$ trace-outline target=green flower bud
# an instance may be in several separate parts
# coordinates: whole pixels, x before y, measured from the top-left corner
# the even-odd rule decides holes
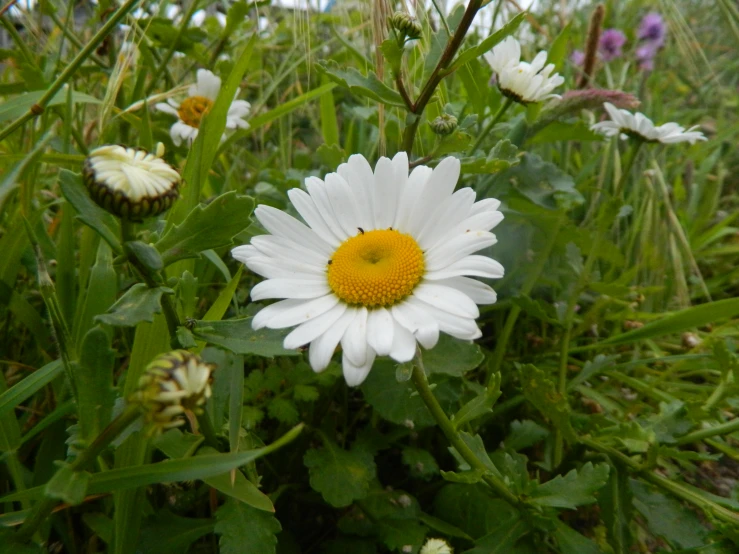
[[[139,221],[147,217],[155,216],[170,208],[178,196],[178,189],[181,179],[179,173],[161,158],[164,152],[164,147],[160,142],[155,155],[142,149],[113,145],[102,146],[92,151],[86,159],[83,171],[84,181],[94,201],[107,211],[124,219]]]
[[[401,35],[405,38],[416,39],[420,37],[422,33],[422,28],[419,22],[408,14],[401,11],[397,11],[389,19],[391,27],[397,31]]]
[[[434,133],[441,136],[445,136],[451,134],[458,127],[458,121],[456,117],[448,114],[442,114],[433,120],[430,125]]]
[[[185,350],[177,350],[160,355],[151,362],[139,380],[139,390],[131,397],[131,402],[141,404],[147,421],[151,424],[155,433],[184,424],[184,420],[181,416],[187,412],[197,414],[202,413],[201,407],[211,395],[210,383],[213,366],[202,361],[200,357]]]

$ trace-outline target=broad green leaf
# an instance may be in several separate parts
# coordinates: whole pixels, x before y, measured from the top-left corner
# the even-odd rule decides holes
[[[438,146],[434,150],[434,156],[440,156],[446,154],[466,151],[472,140],[471,135],[461,130],[455,130],[454,132],[440,139]]]
[[[555,427],[559,429],[567,440],[574,440],[575,434],[570,422],[570,409],[566,397],[557,392],[555,385],[543,371],[530,364],[519,366],[520,377],[524,395],[529,402],[546,417],[550,420]]]
[[[439,473],[439,467],[434,457],[428,450],[412,447],[403,448],[401,458],[404,464],[408,466],[411,474],[416,477],[428,480]]]
[[[272,554],[276,552],[277,539],[276,534],[280,532],[282,528],[278,520],[271,514],[228,499],[216,512],[216,518],[215,533],[219,535],[220,554],[242,554],[247,553]]]
[[[94,317],[104,313],[115,303],[118,290],[118,276],[113,265],[113,258],[111,249],[108,243],[104,241],[97,241],[98,245],[95,262],[90,271],[88,281],[82,289],[78,302],[77,315],[75,319],[74,336],[76,344],[81,347],[84,336],[94,324]]]
[[[46,92],[46,90],[37,90],[22,94],[12,99],[4,101],[0,106],[0,123],[20,117],[30,109]],[[100,100],[82,92],[72,91],[71,93],[72,103],[77,104],[85,103],[90,104],[99,104]],[[66,103],[68,93],[66,86],[56,93],[46,105],[47,108]]]
[[[468,371],[477,368],[482,362],[484,357],[479,346],[471,341],[462,341],[442,333],[436,346],[432,349],[423,352],[423,363],[427,374],[442,373],[454,376],[461,376]]]
[[[435,516],[459,528],[474,539],[478,539],[502,527],[511,527],[520,517],[516,510],[502,500],[495,498],[487,492],[486,487],[475,485],[451,483],[442,487],[436,495],[433,503]]]
[[[570,552],[580,554],[603,554],[603,552],[594,541],[584,536],[569,526],[558,519],[554,519],[555,529],[553,535],[558,545],[561,552]]]
[[[152,322],[155,314],[161,313],[161,294],[172,294],[172,290],[164,287],[149,288],[145,283],[138,283],[133,286],[109,309],[108,313],[96,316],[94,320],[113,326],[119,326],[132,327],[144,321]]]
[[[526,152],[520,159],[519,164],[506,170],[500,178],[516,180],[516,191],[537,205],[552,210],[563,208],[567,209],[583,203],[584,199],[581,193],[577,189],[573,178],[551,162],[545,161],[536,154]]]
[[[323,165],[332,169],[335,169],[348,158],[347,157],[346,153],[339,144],[333,144],[331,145],[323,144],[315,151],[318,158]]]
[[[454,71],[471,60],[483,55],[507,37],[513,34],[518,28],[526,17],[526,12],[521,12],[514,17],[500,29],[482,41],[479,45],[466,49],[460,53],[445,73],[450,73]]]
[[[97,437],[104,427],[109,423],[115,398],[113,390],[113,375],[115,359],[115,352],[111,347],[111,336],[100,327],[96,326],[87,333],[83,341],[75,377],[77,382],[79,423],[82,437],[87,440]]]
[[[254,207],[254,200],[250,197],[238,195],[234,190],[218,197],[206,205],[197,205],[181,224],[172,226],[155,245],[156,249],[160,252],[165,266],[182,259],[197,257],[204,251],[234,244],[232,238],[248,227],[251,221],[249,217]]]
[[[63,372],[63,367],[60,360],[55,360],[35,371],[25,378],[0,394],[0,418],[47,385]]]
[[[607,481],[610,467],[607,463],[600,463],[595,466],[589,461],[578,470],[573,469],[564,476],[559,475],[547,482],[538,486],[531,491],[530,496],[533,503],[544,506],[574,509],[578,506],[589,504],[596,501],[594,494],[604,486]]]
[[[60,468],[48,482],[45,487],[45,495],[48,497],[58,499],[72,505],[78,505],[83,501],[86,495],[90,479],[90,474],[85,471],[73,471],[70,465],[64,464]]]
[[[356,95],[366,97],[389,106],[403,107],[405,106],[399,93],[389,87],[379,80],[376,74],[371,71],[366,77],[356,69],[352,68],[342,69],[334,60],[326,62],[320,62],[316,64],[317,68],[329,77],[333,81],[349,90]]]
[[[248,318],[217,321],[196,321],[193,331],[196,338],[229,350],[237,354],[252,354],[266,357],[299,355],[298,350],[287,350],[283,348],[282,343],[289,330],[253,329],[251,324],[252,318]]]
[[[510,168],[520,163],[520,160],[518,148],[507,139],[503,139],[492,148],[487,157],[467,157],[460,159],[463,173],[484,174],[498,173]]]
[[[550,304],[534,299],[524,294],[520,294],[510,299],[511,301],[529,315],[547,323],[559,326],[562,325]]]
[[[335,507],[345,507],[357,500],[365,498],[369,492],[370,483],[375,477],[376,468],[372,455],[364,450],[354,449],[348,452],[325,438],[323,447],[316,449],[309,449],[305,454],[303,459],[305,466],[309,468],[310,482],[311,487],[322,495],[325,501]]]
[[[532,446],[544,439],[549,435],[549,431],[532,420],[525,420],[521,421],[515,420],[511,424],[511,432],[505,440],[504,447],[508,450],[517,451]]]
[[[139,241],[131,241],[125,243],[124,248],[128,254],[134,257],[146,268],[153,272],[159,271],[164,267],[162,258],[157,250],[152,245]]]
[[[391,68],[394,76],[395,75],[399,74],[403,55],[403,49],[395,38],[391,36],[392,37],[383,41],[380,46],[383,56]]]
[[[143,523],[137,553],[144,554],[182,554],[188,551],[191,545],[200,538],[213,532],[215,522],[211,519],[203,519],[189,518],[175,515],[167,510],[163,510],[146,519]]]
[[[115,253],[121,253],[122,249],[119,239],[119,224],[115,217],[98,206],[92,200],[82,182],[81,176],[63,168],[59,173],[59,182],[63,195],[78,213],[78,219],[98,233],[111,247]]]
[[[484,415],[491,413],[494,405],[497,400],[502,394],[500,389],[501,375],[499,372],[492,375],[490,384],[474,398],[461,407],[457,413],[452,416],[452,424],[458,429],[462,425]]]
[[[203,481],[210,486],[229,496],[238,500],[256,509],[268,512],[275,512],[274,506],[268,496],[261,491],[250,481],[245,476],[242,472],[237,470],[210,477],[204,478]],[[209,447],[204,447],[198,452],[198,456],[215,454],[218,452]]]
[[[476,547],[466,551],[465,554],[526,554],[532,551],[526,547],[518,548],[517,543],[532,530],[529,523],[522,519],[518,519],[507,526],[500,526],[494,531],[476,541]]]
[[[551,123],[534,134],[533,130],[527,137],[528,144],[538,144],[563,141],[603,141],[603,136],[591,130],[585,122],[569,123],[556,121]]]
[[[567,54],[572,25],[568,23],[557,36],[552,43],[548,50],[548,55],[546,64],[553,64],[555,67],[553,72],[559,72]]]

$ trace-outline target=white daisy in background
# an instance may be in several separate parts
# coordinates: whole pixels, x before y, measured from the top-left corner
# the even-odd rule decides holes
[[[440,331],[467,341],[482,336],[475,320],[479,315],[477,304],[493,304],[497,296],[490,286],[469,277],[500,278],[505,273],[500,263],[486,256],[473,254],[497,242],[490,230],[503,219],[497,199],[484,199],[475,203],[475,192],[467,187],[454,192],[460,173],[460,161],[447,157],[434,169],[419,165],[409,174],[408,156],[402,151],[392,159],[380,158],[374,171],[364,157],[356,154],[323,180],[313,177],[306,179],[306,191],[292,188],[287,195],[305,223],[271,206],[259,205],[254,214],[270,235],[255,236],[250,244],[233,249],[232,256],[266,279],[251,290],[252,300],[283,299],[259,311],[253,319],[254,329],[297,327],[285,338],[284,347],[291,350],[310,343],[309,362],[317,373],[327,367],[339,343],[343,349],[343,374],[350,387],[364,382],[377,355],[388,356],[401,363],[413,359],[418,341],[426,350],[436,346]]]
[[[625,109],[619,109],[610,103],[602,104],[612,120],[597,123],[591,126],[591,130],[595,131],[609,137],[620,135],[623,140],[630,137],[637,138],[646,142],[658,142],[666,144],[685,142],[693,144],[697,141],[703,141],[707,140],[703,133],[695,130],[699,126],[694,126],[687,130],[676,123],[672,122],[657,126],[642,113],[633,114]]]
[[[156,153],[150,153],[143,149],[112,145],[101,146],[91,151],[85,161],[83,171],[84,181],[94,201],[108,211],[122,217],[133,220],[138,220],[159,214],[169,208],[178,197],[178,189],[181,179],[178,171],[163,160],[164,144],[158,143]]]
[[[200,69],[197,73],[197,79],[196,84],[190,86],[187,98],[180,103],[168,98],[167,103],[159,103],[155,106],[157,110],[176,116],[179,120],[171,127],[170,134],[174,143],[179,146],[183,141],[189,144],[196,138],[203,116],[210,111],[218,95],[221,85],[221,79],[208,70]],[[248,115],[251,106],[248,101],[233,99],[228,111],[226,129],[248,128],[249,124],[243,119]],[[237,89],[236,97],[240,93]]]
[[[545,65],[547,60],[547,53],[543,51],[538,53],[531,64],[521,61],[521,51],[520,44],[514,37],[508,37],[496,46],[491,51],[485,54],[485,58],[493,70],[497,84],[501,93],[517,102],[524,104],[542,101],[551,98],[559,98],[559,95],[552,93],[554,89],[564,83],[564,78],[556,73],[552,75],[554,64]]]
[[[420,550],[420,554],[451,554],[453,553],[452,549],[449,544],[445,541],[441,539],[431,538],[424,545]]]

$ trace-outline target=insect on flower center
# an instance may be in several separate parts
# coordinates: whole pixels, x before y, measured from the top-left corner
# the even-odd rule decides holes
[[[203,116],[210,111],[214,101],[202,96],[192,96],[185,99],[181,104],[178,110],[178,114],[181,120],[188,125],[195,128],[199,128]]]
[[[328,283],[335,294],[342,300],[351,305],[360,305],[368,308],[387,307],[395,304],[410,295],[423,276],[425,267],[423,252],[415,240],[410,236],[392,229],[366,231],[348,239],[338,247],[328,265]]]

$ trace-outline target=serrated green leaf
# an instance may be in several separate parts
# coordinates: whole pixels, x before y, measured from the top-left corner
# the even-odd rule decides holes
[[[393,75],[397,75],[400,71],[403,54],[403,48],[399,45],[397,40],[393,37],[383,41],[380,46],[383,56],[393,71]]]
[[[525,420],[521,421],[515,420],[511,424],[511,432],[505,440],[504,445],[507,450],[517,451],[531,446],[539,442],[544,439],[549,435],[549,431],[535,422],[530,420]]]
[[[155,245],[156,249],[160,252],[165,267],[176,261],[188,258],[198,257],[203,251],[232,245],[234,237],[248,227],[251,221],[249,217],[254,207],[254,201],[251,197],[239,195],[233,190],[218,197],[208,204],[195,206],[180,225],[173,225]]]
[[[439,518],[459,528],[474,539],[478,539],[490,533],[499,528],[512,526],[520,517],[516,510],[505,502],[490,495],[485,488],[478,485],[472,485],[451,483],[443,486],[434,499],[434,515]]]
[[[269,416],[279,421],[279,422],[291,425],[295,423],[299,420],[299,414],[295,406],[294,402],[289,399],[277,397],[270,401],[267,409]]]
[[[251,323],[252,317],[219,321],[196,321],[192,332],[196,338],[227,349],[237,354],[252,354],[265,357],[284,356],[295,356],[300,354],[297,350],[287,350],[283,348],[282,343],[290,330],[253,329]]]
[[[336,168],[347,159],[346,153],[339,144],[323,144],[316,149],[316,154],[323,165],[332,169]]]
[[[320,62],[316,64],[320,71],[322,71],[333,81],[349,90],[356,95],[366,97],[389,106],[404,107],[404,104],[399,93],[393,90],[379,80],[377,76],[374,72],[370,71],[367,76],[363,75],[355,68],[342,69],[334,60],[326,62]]]
[[[578,470],[573,469],[564,476],[559,475],[549,481],[534,488],[530,493],[531,501],[536,504],[543,506],[556,507],[574,509],[578,506],[592,503],[596,501],[594,494],[604,486],[607,481],[610,467],[607,463],[600,463],[595,466],[589,461]]]
[[[553,536],[557,542],[560,552],[583,554],[604,554],[595,542],[576,531],[558,519],[554,519],[555,528],[553,534]]]
[[[305,466],[309,468],[310,482],[311,487],[322,495],[325,501],[336,507],[345,507],[357,500],[365,498],[369,492],[370,483],[375,477],[376,468],[372,455],[366,451],[355,449],[347,451],[328,440],[324,440],[324,447],[308,450],[303,459]]]
[[[427,374],[442,373],[454,376],[461,376],[468,371],[477,368],[482,362],[484,357],[479,346],[473,342],[457,339],[442,333],[436,346],[432,349],[423,352],[423,363]]]
[[[47,483],[45,487],[45,496],[61,500],[71,505],[77,505],[82,503],[87,493],[90,480],[90,474],[85,471],[74,471],[69,464],[63,464],[54,475]]]
[[[171,289],[161,287],[149,288],[145,283],[136,283],[109,309],[108,313],[96,316],[95,321],[114,326],[132,327],[144,321],[152,322],[155,314],[161,313],[161,294],[172,294]]]
[[[500,385],[501,374],[497,373],[493,375],[490,386],[487,387],[474,398],[461,407],[457,413],[452,416],[452,423],[456,429],[464,424],[477,418],[492,412],[492,408],[499,397],[501,396]]]
[[[219,535],[220,554],[242,554],[247,553],[272,554],[276,552],[277,539],[276,534],[280,532],[282,528],[278,520],[271,514],[228,499],[216,512],[216,518],[215,533]]]
[[[80,221],[94,230],[110,245],[114,252],[121,253],[122,247],[118,238],[119,234],[119,225],[116,218],[95,204],[84,187],[81,176],[63,168],[59,173],[59,184],[65,198],[74,208],[78,213],[77,217]]]
[[[570,421],[570,409],[566,397],[557,392],[555,385],[543,371],[530,364],[519,366],[520,377],[524,395],[529,402],[546,417],[550,420],[555,427],[559,429],[567,440],[574,440],[575,434]]]
[[[319,395],[319,392],[317,388],[309,385],[299,384],[295,385],[293,393],[295,400],[308,402],[312,402],[318,399]]]

